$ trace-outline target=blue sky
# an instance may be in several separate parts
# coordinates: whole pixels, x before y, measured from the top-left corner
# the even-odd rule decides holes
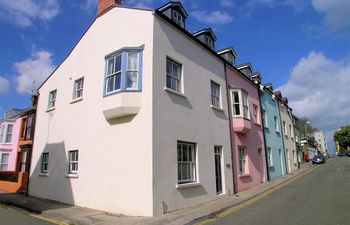
[[[282,90],[282,94],[288,98],[291,106],[297,115],[309,117],[314,125],[324,130],[329,138],[339,126],[350,123],[350,20],[348,16],[350,0],[219,0],[215,1],[203,0],[183,0],[183,4],[188,12],[187,28],[192,31],[211,26],[218,38],[215,48],[219,49],[232,45],[238,54],[238,63],[251,62],[255,70],[263,74],[263,82],[272,82],[275,89]],[[0,50],[0,116],[9,108],[26,108],[30,103],[30,94],[64,58],[96,15],[97,0],[0,0]],[[123,4],[156,9],[168,1],[160,0],[125,0]]]

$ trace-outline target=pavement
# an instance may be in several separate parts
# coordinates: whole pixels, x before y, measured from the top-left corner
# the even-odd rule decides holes
[[[164,224],[177,225],[192,224],[197,221],[201,221],[211,217],[233,207],[242,205],[252,199],[271,192],[289,181],[296,179],[311,170],[314,166],[308,163],[305,163],[300,165],[300,169],[284,176],[245,191],[243,191],[231,196],[226,196],[219,199],[196,206],[168,213],[161,216],[152,218],[148,217],[132,217],[121,215],[117,215],[81,207],[69,205],[54,201],[37,198],[20,194],[11,194],[0,190],[0,203],[24,209],[28,212],[40,215],[42,218],[55,224],[65,225],[69,224],[80,225],[108,225],[112,224],[119,225],[157,225]]]

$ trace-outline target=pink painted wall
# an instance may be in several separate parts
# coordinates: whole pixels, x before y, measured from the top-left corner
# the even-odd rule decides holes
[[[230,127],[232,134],[232,151],[234,163],[233,167],[234,169],[234,176],[236,187],[236,191],[239,192],[253,187],[258,185],[262,182],[267,182],[266,160],[265,149],[261,118],[259,96],[257,87],[253,83],[246,79],[238,72],[228,67],[227,70],[227,81],[230,89],[244,89],[248,94],[250,120],[240,118],[232,117],[232,107],[231,112],[232,123]],[[238,146],[244,146],[246,147],[248,175],[239,175],[239,165]],[[258,108],[257,120],[254,114],[253,109],[254,103]],[[247,131],[244,134],[236,132],[241,130]],[[262,149],[260,158],[258,149]],[[248,129],[242,129],[243,126]]]
[[[9,153],[8,170],[9,171],[15,171],[17,155],[17,151],[19,136],[21,124],[21,119],[19,118],[12,120],[13,125],[12,139],[11,144],[0,144],[0,151],[4,153]]]

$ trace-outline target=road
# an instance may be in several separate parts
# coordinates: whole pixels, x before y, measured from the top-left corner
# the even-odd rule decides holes
[[[317,166],[310,172],[264,198],[253,203],[225,217],[216,220],[207,224],[214,225],[350,225],[350,157],[339,157],[329,160],[326,164]]]
[[[0,204],[0,225],[52,225],[53,223],[48,222],[32,217],[27,214],[13,208],[3,205]]]

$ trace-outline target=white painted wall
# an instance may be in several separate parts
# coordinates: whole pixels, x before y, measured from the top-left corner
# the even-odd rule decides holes
[[[223,63],[193,41],[156,16],[154,23],[154,57],[153,110],[154,145],[153,152],[153,176],[154,214],[159,215],[162,211],[170,211],[195,205],[218,198],[233,192],[232,166],[226,169],[226,164],[231,164],[231,155],[228,114],[225,81],[225,72]],[[201,184],[200,186],[177,189],[177,141],[184,141],[196,143],[197,147],[197,162],[198,180]],[[184,97],[165,91],[166,83],[166,60],[167,56],[182,64],[184,85]],[[222,165],[224,194],[216,195],[215,178],[214,145],[221,145],[223,149],[223,156]],[[223,113],[211,108],[210,80],[220,83]]]
[[[143,10],[136,10],[118,7],[97,19],[69,56],[40,89],[40,96],[38,104],[37,116],[30,182],[30,195],[95,209],[130,215],[153,216],[152,165],[152,85],[153,17],[151,11]],[[129,117],[106,121],[103,111],[110,101],[120,102],[120,94],[103,98],[103,91],[105,67],[105,55],[124,47],[136,47],[145,45],[143,53],[143,73],[142,92],[124,95],[139,95],[141,108],[136,117]],[[67,178],[68,168],[68,150],[79,150],[79,178]],[[85,80],[83,100],[75,103],[71,104],[74,80],[83,76]],[[40,157],[43,152],[49,152],[49,173],[48,177],[39,176],[40,170]],[[49,92],[57,88],[56,109],[50,112],[46,112]]]

